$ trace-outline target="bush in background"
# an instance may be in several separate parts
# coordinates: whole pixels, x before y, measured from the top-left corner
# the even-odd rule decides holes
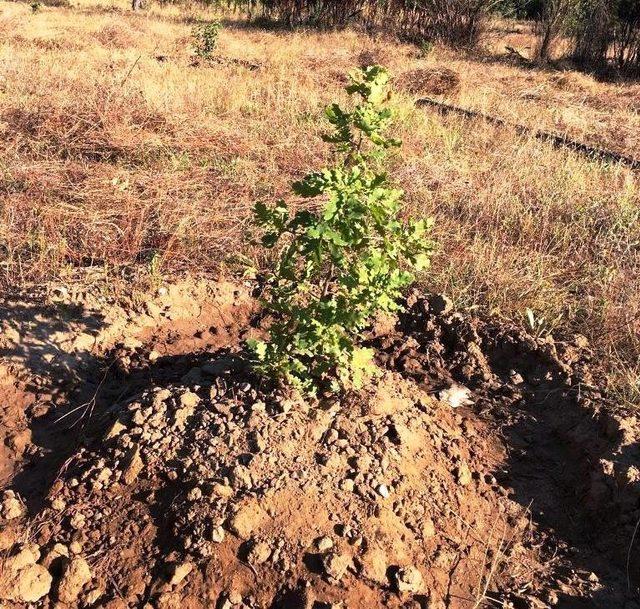
[[[328,28],[344,27],[350,24],[356,24],[371,29],[380,29],[395,33],[406,39],[415,41],[434,40],[457,46],[472,46],[477,42],[489,15],[495,4],[495,0],[229,0],[228,4],[239,10],[244,10],[250,17],[270,20],[290,27],[301,26],[310,26]]]

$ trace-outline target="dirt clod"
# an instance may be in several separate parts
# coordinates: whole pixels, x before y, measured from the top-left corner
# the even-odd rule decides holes
[[[144,467],[144,464],[140,455],[140,450],[137,448],[132,451],[127,464],[123,472],[122,479],[124,483],[128,485],[133,483]]]
[[[347,555],[332,552],[326,555],[323,559],[323,565],[325,574],[330,578],[339,582],[342,579],[352,562],[351,557]]]
[[[0,517],[5,520],[10,520],[22,517],[26,514],[26,507],[15,492],[11,490],[7,490],[2,494],[2,498],[0,504]]]
[[[458,73],[448,68],[442,67],[436,68],[419,68],[407,71],[399,75],[397,79],[397,84],[398,88],[413,94],[432,95],[450,95],[458,91],[460,84],[460,77]]]
[[[18,570],[3,571],[4,575],[4,581],[0,586],[0,598],[11,601],[16,601],[28,603],[36,602],[48,594],[51,588],[52,582],[52,577],[47,569],[41,565],[37,564],[30,564]]]
[[[194,567],[193,563],[189,562],[183,562],[173,566],[171,576],[168,582],[170,586],[175,586],[179,584],[190,574]]]
[[[412,566],[399,569],[396,573],[395,582],[397,589],[400,593],[417,593],[423,590],[424,581],[421,572],[416,568]]]
[[[64,561],[61,576],[57,588],[57,596],[59,601],[63,603],[72,603],[77,600],[84,586],[91,580],[92,576],[90,568],[87,562],[81,557],[74,557]]]

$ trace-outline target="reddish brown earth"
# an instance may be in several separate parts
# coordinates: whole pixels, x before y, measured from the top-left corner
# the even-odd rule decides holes
[[[200,283],[175,286],[148,301],[114,305],[95,295],[71,291],[43,292],[38,298],[8,297],[0,309],[0,353],[4,362],[0,384],[0,475],[5,490],[0,507],[0,597],[6,606],[278,608],[396,608],[561,607],[638,608],[639,557],[634,533],[640,517],[639,425],[634,416],[609,403],[583,338],[560,341],[534,338],[518,329],[453,313],[444,297],[410,295],[406,313],[393,324],[377,324],[366,339],[376,348],[382,373],[365,391],[338,399],[305,400],[269,386],[251,373],[242,354],[243,340],[261,325],[250,285]]]

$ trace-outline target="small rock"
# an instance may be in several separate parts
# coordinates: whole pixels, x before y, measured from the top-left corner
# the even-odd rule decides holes
[[[70,519],[70,526],[75,530],[79,530],[83,528],[86,524],[86,519],[84,515],[80,512],[75,512]]]
[[[199,403],[200,399],[197,394],[190,391],[187,391],[181,395],[179,399],[180,405],[184,408],[190,409],[194,409],[197,404]]]
[[[105,467],[99,471],[95,481],[105,484],[108,482],[112,474],[111,468]]]
[[[435,536],[436,532],[435,526],[432,518],[428,517],[424,519],[423,524],[422,531],[424,539],[429,539]]]
[[[395,577],[395,581],[398,592],[417,593],[423,590],[423,577],[420,571],[416,568],[412,566],[398,569]]]
[[[450,407],[455,409],[462,406],[469,406],[473,404],[473,400],[471,398],[471,394],[469,389],[461,385],[453,384],[452,386],[439,392],[438,397],[440,401],[449,404]]]
[[[56,511],[63,511],[66,507],[66,503],[62,497],[56,497],[52,500],[51,505],[52,509]]]
[[[468,485],[472,480],[472,474],[466,462],[462,461],[456,468],[455,472],[457,481],[459,485],[464,486]]]
[[[321,553],[327,552],[333,548],[334,546],[333,540],[330,537],[324,536],[317,539],[314,543],[316,550]]]
[[[390,492],[387,486],[383,484],[381,484],[377,487],[377,491],[380,496],[384,498],[388,498],[390,496]]]
[[[512,370],[510,374],[510,378],[511,382],[515,385],[521,385],[525,382],[521,374],[514,370]]]
[[[347,478],[343,479],[340,483],[340,489],[346,492],[353,492],[355,485],[354,480]]]
[[[233,497],[234,493],[234,489],[230,486],[222,484],[217,483],[213,484],[212,493],[222,498],[229,498]]]
[[[52,581],[52,577],[46,568],[37,564],[30,564],[19,570],[3,574],[3,580],[0,584],[0,597],[12,601],[19,601],[27,603],[32,603],[37,601],[48,594],[51,588]]]
[[[89,591],[86,595],[84,601],[84,606],[90,606],[96,603],[99,599],[104,593],[103,589],[97,588],[93,588],[95,589]]]
[[[2,499],[0,503],[0,515],[3,519],[8,520],[19,518],[25,515],[27,511],[25,506],[18,495],[13,490],[6,490],[2,495]]]
[[[382,549],[375,547],[367,551],[362,560],[362,574],[365,578],[370,580],[379,584],[387,584],[387,558],[385,553]]]
[[[194,567],[194,564],[190,562],[184,562],[173,566],[172,573],[169,583],[170,586],[176,586],[181,582],[190,574]]]
[[[216,526],[211,530],[210,540],[215,543],[221,543],[224,539],[225,534],[224,530],[222,526]]]
[[[144,467],[144,463],[140,455],[140,451],[137,446],[131,455],[130,455],[128,463],[124,470],[122,477],[123,484],[129,485],[133,483]]]
[[[338,581],[342,579],[351,563],[351,558],[347,555],[346,555],[333,552],[326,555],[323,560],[324,573],[332,579]]]
[[[229,528],[239,537],[243,539],[249,539],[254,531],[262,527],[265,521],[268,517],[266,513],[260,506],[256,500],[249,500],[235,513],[229,522]]]
[[[271,555],[271,549],[269,545],[263,541],[254,543],[249,552],[247,558],[249,563],[253,565],[259,565],[264,563],[268,560]]]
[[[76,555],[81,553],[82,551],[82,544],[78,541],[73,541],[69,546],[69,550],[72,554]]]
[[[64,603],[72,603],[76,601],[82,589],[91,579],[91,572],[88,564],[82,557],[75,557],[64,562],[62,575],[58,584],[57,592],[58,600]]]

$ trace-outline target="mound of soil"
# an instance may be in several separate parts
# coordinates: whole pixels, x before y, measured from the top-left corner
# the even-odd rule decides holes
[[[458,91],[460,86],[460,77],[458,73],[448,68],[420,68],[412,70],[406,71],[399,75],[395,82],[399,89],[415,95],[452,95]]]
[[[374,326],[367,341],[376,348],[382,373],[366,390],[337,399],[307,400],[268,386],[252,375],[240,351],[243,337],[256,331],[247,314],[256,309],[237,292],[225,305],[218,303],[219,328],[208,317],[197,322],[173,319],[107,351],[96,363],[91,420],[83,419],[83,432],[57,427],[59,436],[75,435],[81,442],[62,450],[58,460],[31,448],[35,458],[22,464],[0,503],[2,560],[0,596],[8,605],[129,607],[306,608],[427,607],[431,609],[493,607],[637,607],[638,557],[633,541],[640,500],[637,421],[624,413],[613,414],[591,374],[588,347],[582,338],[560,343],[531,337],[517,329],[456,314],[444,297],[411,295],[403,318]],[[66,405],[37,419],[40,428],[54,427],[55,419],[85,403],[70,397]],[[192,342],[204,329],[218,341]]]

